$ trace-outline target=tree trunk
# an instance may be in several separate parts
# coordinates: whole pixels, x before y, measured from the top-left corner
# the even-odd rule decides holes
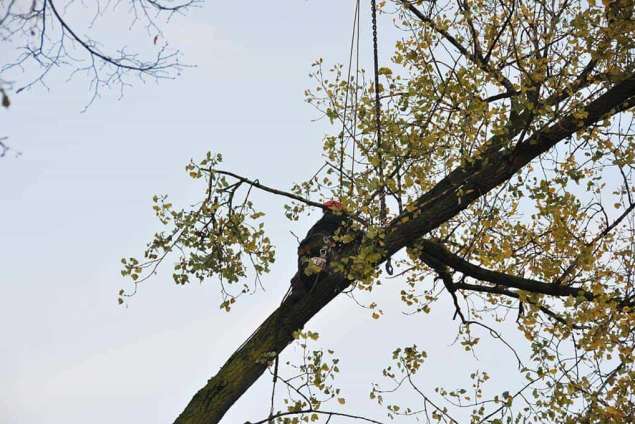
[[[231,406],[258,378],[266,369],[269,362],[289,344],[293,341],[293,332],[298,330],[338,294],[347,284],[341,275],[336,274],[327,276],[319,281],[310,293],[299,299],[287,298],[258,328],[254,333],[228,360],[215,376],[197,393],[184,411],[174,423],[217,423]]]

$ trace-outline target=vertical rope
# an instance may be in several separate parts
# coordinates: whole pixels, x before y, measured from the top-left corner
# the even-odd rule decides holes
[[[356,35],[356,30],[359,26],[359,0],[358,0],[355,7],[353,24],[349,55],[346,91],[344,109],[341,120],[342,120],[342,127],[340,141],[339,179],[339,186],[340,198],[342,197],[343,191],[344,162],[345,152],[345,138],[348,106],[350,90],[351,73]],[[356,109],[353,109],[353,115],[356,116]],[[354,126],[349,132],[354,132]],[[356,107],[352,105],[351,108]]]
[[[380,114],[381,110],[381,105],[379,93],[378,52],[376,6],[376,0],[371,0],[372,16],[373,47],[374,63],[375,97],[376,132],[377,144],[377,152],[379,160],[380,194],[380,220],[383,224],[386,218],[386,209],[383,164],[382,152],[383,146],[381,136],[381,118]]]
[[[350,173],[351,181],[349,188],[349,194],[351,197],[354,193],[355,171],[356,141],[357,133],[358,101],[359,71],[359,57],[360,51],[359,47],[360,43],[360,0],[357,0],[356,5],[356,17],[357,21],[356,42],[356,59],[355,86],[353,106],[353,127],[352,142],[351,169]]]

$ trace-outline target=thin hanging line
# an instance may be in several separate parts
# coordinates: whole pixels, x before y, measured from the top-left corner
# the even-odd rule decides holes
[[[379,160],[380,193],[380,220],[382,224],[385,220],[386,216],[386,208],[384,182],[382,150],[381,129],[381,118],[380,114],[381,110],[381,106],[379,92],[378,53],[377,30],[376,5],[376,0],[371,0],[372,12],[373,51],[374,57],[374,69],[375,91],[376,137],[377,135],[377,152]]]
[[[352,196],[354,191],[354,185],[355,181],[354,177],[355,167],[355,161],[357,138],[356,140],[357,135],[356,131],[357,127],[358,109],[358,97],[359,75],[359,57],[360,51],[359,47],[360,43],[360,0],[357,0],[356,5],[357,28],[356,41],[356,62],[355,83],[354,92],[353,115],[353,124],[352,145],[351,168],[350,177],[351,175],[351,182],[349,190],[349,195]]]
[[[349,52],[349,57],[347,77],[346,92],[344,108],[342,119],[342,128],[340,140],[339,182],[339,187],[340,197],[341,199],[344,189],[343,184],[345,148],[345,137],[347,117],[349,94],[351,90],[350,86],[351,78],[351,73],[353,58],[353,54],[355,43],[356,31],[356,27],[359,27],[358,17],[359,13],[359,0],[358,0],[355,7],[353,25],[350,47]]]

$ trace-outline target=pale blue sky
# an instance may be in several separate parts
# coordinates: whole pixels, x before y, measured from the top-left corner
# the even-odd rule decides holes
[[[337,0],[288,0],[275,2],[210,2],[165,26],[167,38],[185,52],[184,61],[198,65],[174,81],[135,83],[119,101],[116,93],[106,93],[84,113],[79,113],[90,97],[85,78],[66,82],[66,74],[52,74],[48,81],[51,91],[39,87],[12,97],[12,108],[1,111],[2,132],[23,156],[1,159],[0,284],[0,382],[0,422],[13,424],[58,423],[169,423],[232,352],[279,303],[295,267],[295,240],[288,231],[303,235],[312,219],[292,224],[283,219],[281,199],[259,194],[259,205],[269,213],[267,227],[278,248],[279,260],[264,281],[266,290],[242,302],[229,314],[219,311],[220,296],[213,281],[176,288],[167,269],[141,287],[126,309],[116,304],[116,292],[128,284],[119,275],[121,257],[138,255],[158,226],[150,207],[153,193],[167,193],[182,206],[201,194],[184,172],[184,164],[210,150],[225,154],[225,167],[284,189],[310,175],[320,163],[320,139],[327,129],[325,122],[311,123],[318,113],[303,101],[303,90],[312,86],[308,76],[313,59],[324,56],[330,63],[347,59],[353,2]],[[458,347],[450,349],[457,325],[445,299],[431,316],[404,317],[398,301],[398,286],[393,282],[375,292],[387,316],[377,321],[345,296],[334,301],[308,326],[321,332],[320,346],[335,349],[342,361],[341,386],[347,399],[347,411],[383,419],[384,413],[367,400],[371,381],[378,381],[394,347],[416,344],[428,350],[430,361],[421,382],[430,394],[437,384],[469,372],[456,364],[472,359]],[[236,423],[263,418],[267,414],[270,378],[262,379],[234,406],[223,422]],[[494,341],[468,369],[500,367],[501,375],[514,367],[513,359]],[[385,61],[396,33],[381,32]],[[108,47],[112,33],[96,34]],[[390,18],[382,17],[380,30],[389,27]],[[361,24],[369,25],[367,9]],[[282,358],[293,358],[293,347]]]

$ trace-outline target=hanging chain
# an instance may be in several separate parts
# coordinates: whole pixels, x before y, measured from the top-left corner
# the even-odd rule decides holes
[[[378,50],[377,31],[376,4],[376,0],[371,0],[372,12],[373,51],[374,59],[375,100],[376,129],[377,145],[377,152],[379,160],[380,194],[380,220],[383,225],[386,218],[386,209],[383,164],[382,152],[383,148],[381,137],[381,118],[380,114],[381,110],[381,106],[379,93]]]
[[[381,106],[379,93],[378,46],[377,35],[376,0],[371,0],[372,10],[373,51],[374,59],[375,98],[375,106],[377,141],[377,151],[379,162],[380,192],[379,191],[380,201],[380,223],[384,224],[386,220],[386,212],[385,187],[383,163],[383,145],[381,137]],[[393,275],[393,268],[390,255],[387,259],[385,267],[386,271],[389,275]]]

